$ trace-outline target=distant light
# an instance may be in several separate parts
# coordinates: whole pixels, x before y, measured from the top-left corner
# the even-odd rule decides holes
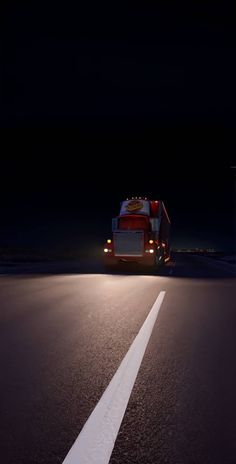
[[[165,249],[166,245],[164,242],[163,243],[162,241],[162,245]]]
[[[110,243],[112,242],[111,239],[107,239],[107,243],[111,244]]]
[[[157,199],[155,202],[156,203],[158,203]]]
[[[152,255],[154,253],[154,249],[150,249],[149,251]]]
[[[154,240],[150,239],[149,242],[149,244],[153,244],[154,242]]]
[[[104,252],[107,253],[108,253],[109,249],[108,251],[108,248],[104,248]]]

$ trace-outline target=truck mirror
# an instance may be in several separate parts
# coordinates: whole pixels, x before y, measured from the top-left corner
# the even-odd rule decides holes
[[[153,232],[158,232],[159,230],[159,224],[160,222],[158,218],[150,218],[151,226]]]
[[[117,218],[113,218],[112,221],[112,231],[113,231],[117,230],[118,226],[118,219]]]

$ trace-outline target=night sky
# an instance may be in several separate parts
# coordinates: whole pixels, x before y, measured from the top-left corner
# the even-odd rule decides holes
[[[3,73],[1,116],[1,163],[0,206],[1,217],[0,246],[67,249],[82,250],[85,243],[94,244],[94,249],[103,246],[103,240],[110,236],[111,218],[119,212],[119,201],[130,195],[144,195],[154,199],[163,199],[172,221],[172,243],[174,247],[205,246],[230,251],[234,248],[235,180],[230,166],[235,165],[235,86],[236,78],[232,12],[213,3],[200,2],[187,7],[153,6],[151,2],[111,6],[87,4],[76,8],[69,3],[54,6],[34,2],[24,6],[10,2],[2,8],[1,22],[3,48],[1,57]]]

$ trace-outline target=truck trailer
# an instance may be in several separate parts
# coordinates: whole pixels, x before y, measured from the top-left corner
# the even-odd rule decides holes
[[[132,197],[121,202],[119,215],[112,219],[112,238],[107,239],[104,248],[104,263],[106,267],[111,267],[123,263],[136,263],[154,267],[166,263],[170,258],[170,243],[169,239],[170,233],[170,220],[164,204],[162,200],[150,200],[146,198],[138,197]]]

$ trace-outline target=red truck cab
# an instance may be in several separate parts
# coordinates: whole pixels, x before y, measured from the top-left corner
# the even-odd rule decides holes
[[[164,203],[160,200],[148,200],[147,198],[135,197],[121,202],[120,214],[112,220],[112,238],[108,239],[104,247],[104,259],[105,265],[110,266],[121,263],[126,263],[130,262],[143,264],[149,266],[156,266],[166,262],[170,259],[170,246],[169,242],[170,222]]]

